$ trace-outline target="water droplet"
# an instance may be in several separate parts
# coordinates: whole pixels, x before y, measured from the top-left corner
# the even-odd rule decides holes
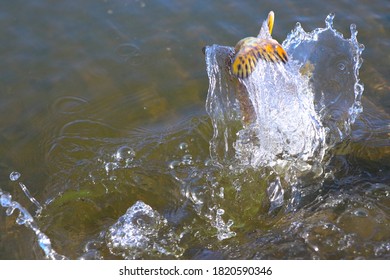
[[[184,142],[182,143],[180,143],[179,146],[180,150],[186,150],[188,148],[188,144]]]
[[[233,226],[234,222],[232,219],[229,219],[227,223],[226,222],[227,227],[229,227]]]
[[[168,166],[170,169],[174,169],[181,164],[180,163],[180,162],[176,160],[172,161],[168,164]]]
[[[219,191],[219,192],[218,196],[223,199],[224,197],[224,189],[222,186]]]
[[[9,207],[11,205],[11,201],[12,197],[11,195],[7,193],[3,193],[0,197],[0,205],[3,207]]]
[[[344,71],[346,68],[345,64],[341,62],[340,63],[339,62],[337,66],[340,71]]]
[[[330,13],[326,18],[325,23],[326,23],[326,27],[329,28],[333,28],[333,20],[335,16],[335,14],[334,13]]]
[[[203,204],[204,202],[204,194],[206,187],[204,186],[200,186],[192,188],[189,194],[189,197],[195,205],[199,206]],[[200,210],[199,208],[198,210]]]
[[[368,217],[369,214],[368,213],[366,209],[361,209],[361,208],[359,209],[355,209],[357,210],[353,211],[353,214],[358,217]]]
[[[239,180],[237,178],[234,182],[233,180],[233,185],[236,191],[239,192],[241,191],[241,184]]]
[[[126,161],[133,160],[133,159],[135,156],[135,151],[131,148],[127,146],[123,146],[119,148],[118,149],[116,153],[115,152],[114,158],[119,161],[125,160]]]
[[[226,212],[225,211],[224,209],[217,209],[216,214],[217,212],[217,215],[221,216],[222,215]]]
[[[351,24],[350,27],[350,29],[352,36],[356,36],[357,35],[357,31],[356,24]]]
[[[25,194],[29,200],[37,206],[37,210],[36,213],[38,216],[41,212],[43,208],[40,204],[31,194],[26,185],[25,185],[21,182],[19,182],[19,185],[22,190]]]
[[[191,165],[193,164],[192,155],[188,154],[187,154],[183,156],[181,164],[182,163],[184,165]]]
[[[118,168],[118,164],[113,162],[109,162],[105,164],[104,167],[106,171],[107,174],[112,171]]]
[[[22,213],[23,212],[20,212],[16,220],[16,222],[18,225],[22,225],[26,223],[26,221],[27,221]]]
[[[270,183],[268,188],[267,189],[268,196],[271,204],[270,208],[270,212],[279,207],[283,205],[284,201],[284,190],[281,184],[280,179],[281,178],[277,178],[275,181]]]
[[[17,181],[21,176],[22,175],[18,172],[14,171],[10,173],[9,177],[11,181]]]

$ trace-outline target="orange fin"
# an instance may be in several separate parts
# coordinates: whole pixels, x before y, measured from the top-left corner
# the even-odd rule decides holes
[[[265,39],[267,40],[251,37],[242,40],[237,44],[236,49],[236,53],[233,59],[231,70],[233,75],[237,77],[242,79],[247,78],[254,70],[260,58],[265,61],[277,63],[281,62],[286,63],[288,60],[287,53],[277,41],[271,39],[271,40]]]

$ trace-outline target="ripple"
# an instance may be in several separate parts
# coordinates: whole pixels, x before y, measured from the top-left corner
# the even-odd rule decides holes
[[[83,106],[89,102],[87,100],[80,97],[70,96],[64,96],[55,100],[51,107],[51,111],[56,114],[72,114],[80,112],[84,110],[86,108]]]
[[[115,49],[115,51],[116,55],[124,62],[129,63],[134,66],[142,64],[143,58],[141,55],[140,49],[134,44],[130,43],[125,43],[120,45]]]
[[[89,137],[92,139],[101,138],[103,139],[108,136],[113,134],[116,130],[113,127],[103,122],[91,120],[81,119],[80,120],[76,120],[69,122],[62,127],[59,133],[60,136],[66,136],[66,135],[70,136]]]

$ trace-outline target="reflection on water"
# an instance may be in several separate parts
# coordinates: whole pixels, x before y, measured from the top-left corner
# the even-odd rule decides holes
[[[259,11],[257,1],[213,3],[202,1],[103,1],[63,2],[53,6],[43,0],[24,3],[17,1],[8,2],[0,14],[2,45],[0,49],[4,67],[1,71],[1,168],[0,258],[62,258],[105,259],[128,258],[164,259],[307,258],[311,259],[368,258],[388,259],[390,255],[389,216],[390,175],[388,48],[390,38],[385,1],[379,1],[354,11],[353,3],[345,7],[337,1],[308,1],[302,11],[302,2],[288,1],[281,6],[265,1]],[[364,83],[363,111],[360,115],[360,94],[338,96],[341,88],[352,88],[354,93],[359,91],[354,78],[345,80],[355,70],[353,57],[339,56],[318,62],[313,69],[309,62],[345,46],[324,38],[311,53],[303,41],[300,45],[305,51],[300,52],[290,36],[286,47],[291,55],[306,66],[302,83],[293,85],[299,88],[310,83],[317,103],[307,105],[308,112],[321,112],[320,121],[324,128],[313,126],[313,132],[326,133],[326,148],[320,165],[308,161],[310,172],[301,172],[308,169],[306,158],[301,163],[259,168],[259,162],[235,162],[237,146],[243,155],[250,143],[260,148],[264,142],[248,142],[250,133],[240,133],[240,146],[227,137],[228,150],[223,144],[210,154],[210,144],[216,129],[204,110],[208,85],[202,46],[211,44],[232,45],[239,39],[258,32],[259,24],[269,10],[276,12],[275,35],[281,43],[298,20],[307,31],[322,25],[325,15],[336,10],[335,29],[347,35],[350,23],[356,23],[360,41],[365,44],[359,84]],[[234,135],[242,129],[239,106],[223,112],[230,121],[225,136]],[[28,193],[20,186],[21,180],[14,170],[20,171]],[[293,64],[285,75],[297,75]],[[298,151],[290,149],[283,155],[296,156]],[[28,220],[30,231],[17,224]],[[303,35],[296,27],[294,35],[301,40]],[[214,155],[222,153],[223,160],[216,162]],[[44,208],[35,215],[38,206],[32,198]],[[334,75],[332,82],[320,77]],[[274,150],[282,156],[283,145]],[[313,113],[307,120],[319,120]],[[310,100],[305,96],[296,95],[301,100]],[[263,101],[252,95],[252,100]],[[253,126],[251,132],[259,132]]]

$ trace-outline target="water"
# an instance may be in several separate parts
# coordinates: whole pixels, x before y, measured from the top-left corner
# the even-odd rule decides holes
[[[126,211],[125,215],[121,216],[116,223],[109,228],[106,236],[108,248],[112,254],[134,259],[147,258],[149,253],[153,256],[158,255],[176,257],[182,255],[184,249],[180,248],[177,243],[181,240],[169,226],[167,220],[161,217],[159,213],[141,201],[138,201]],[[160,237],[165,236],[165,238]]]
[[[44,0],[25,3],[14,1],[3,5],[0,20],[5,28],[0,31],[3,68],[1,72],[1,171],[1,193],[4,206],[0,208],[0,259],[80,258],[85,259],[168,259],[303,258],[316,259],[389,258],[389,105],[388,54],[389,37],[388,2],[382,1],[366,4],[315,1],[301,2],[289,1],[280,6],[266,1],[259,7],[257,1],[213,3],[202,1],[106,1],[60,2],[53,6]],[[276,99],[258,95],[257,87],[251,91],[251,99],[270,112],[272,107],[287,100],[299,106],[272,115],[257,111],[258,121],[266,126],[242,125],[240,104],[221,110],[222,119],[207,114],[204,103],[212,101],[221,108],[234,97],[235,89],[215,100],[207,96],[209,84],[202,47],[214,44],[232,46],[241,38],[256,34],[269,9],[277,14],[273,35],[287,48],[292,59],[285,69],[267,68],[267,77],[256,77],[272,84],[262,89],[276,89]],[[346,45],[358,46],[351,23],[356,23],[358,41],[364,43],[363,64],[353,60],[357,53],[321,61],[321,55],[345,50]],[[324,37],[317,42],[324,50],[309,52],[312,30],[324,29]],[[284,91],[277,91],[277,83],[295,88],[286,100]],[[330,12],[336,12],[332,27],[323,21]],[[303,142],[296,141],[301,130],[311,136]],[[269,123],[271,117],[275,120],[285,117],[277,129]],[[291,115],[299,117],[301,126],[292,127]],[[266,143],[261,128],[273,131]],[[285,74],[275,84],[272,72]],[[344,39],[326,36],[334,34],[344,34]],[[17,202],[18,207],[11,211],[8,204]],[[298,20],[306,33],[295,26]],[[278,143],[264,150],[269,143]],[[364,84],[363,96],[359,85]]]
[[[52,248],[50,240],[44,233],[42,233],[33,217],[31,215],[19,202],[12,200],[12,196],[8,193],[4,192],[0,189],[0,206],[6,208],[6,215],[11,216],[17,209],[19,212],[18,216],[15,221],[17,225],[24,225],[36,234],[37,242],[45,254],[46,258],[53,259],[65,259],[66,257],[59,254],[54,250]],[[16,172],[12,172],[9,177],[14,177]],[[41,208],[38,209],[41,210]]]
[[[255,70],[248,78],[238,81],[231,77],[227,62],[233,56],[234,48],[215,45],[207,47],[205,53],[210,84],[207,102],[207,111],[211,118],[214,129],[214,135],[210,145],[212,158],[221,165],[228,165],[235,170],[242,168],[269,169],[261,177],[268,177],[271,173],[276,175],[276,181],[269,183],[268,193],[272,209],[283,204],[284,187],[290,189],[296,186],[312,185],[317,181],[322,184],[321,180],[333,171],[324,171],[331,156],[329,150],[345,139],[350,137],[351,126],[362,111],[361,99],[363,91],[363,85],[359,83],[359,72],[362,62],[361,54],[365,47],[357,41],[356,25],[351,25],[351,39],[345,39],[333,26],[334,15],[330,14],[326,19],[326,27],[317,29],[309,33],[305,32],[299,23],[283,43],[289,55],[289,62],[285,65],[260,61]],[[268,33],[260,32],[259,39],[267,39]],[[261,30],[266,30],[266,21]]]

